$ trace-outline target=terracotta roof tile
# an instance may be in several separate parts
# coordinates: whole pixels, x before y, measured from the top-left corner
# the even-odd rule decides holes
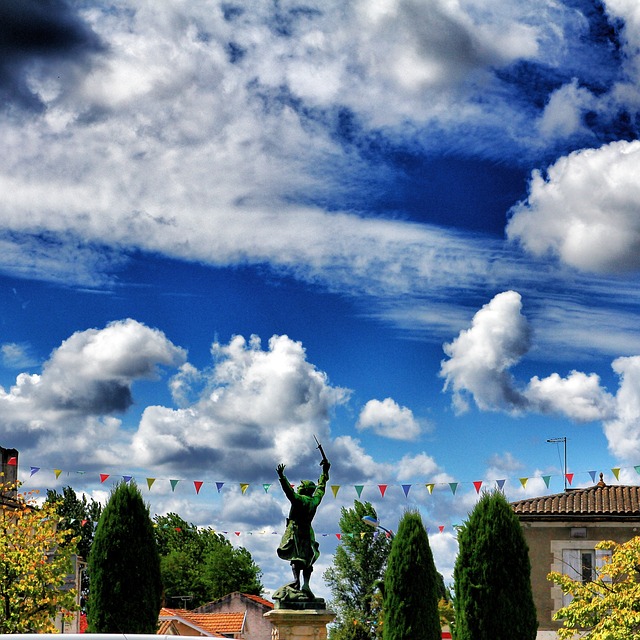
[[[243,592],[242,596],[249,599],[254,601],[268,608],[273,609],[275,604],[259,596],[250,594],[244,594]]]
[[[223,634],[224,633],[242,633],[244,626],[245,616],[245,612],[231,613],[195,613],[191,611],[180,609],[176,609],[162,608],[159,615],[161,621],[171,618],[179,618],[192,624],[209,633]]]
[[[598,485],[582,489],[569,489],[562,493],[525,499],[511,503],[516,514],[522,519],[555,519],[566,517],[588,519],[608,519],[619,518],[640,520],[640,486],[612,485]]]

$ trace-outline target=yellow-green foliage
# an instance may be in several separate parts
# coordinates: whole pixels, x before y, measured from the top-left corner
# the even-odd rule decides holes
[[[612,549],[611,559],[599,569],[595,580],[584,584],[554,571],[548,575],[549,580],[560,586],[563,592],[573,596],[571,603],[561,609],[554,615],[554,619],[564,621],[564,626],[557,632],[560,639],[569,639],[579,632],[581,636],[590,640],[640,640],[640,585],[638,572],[640,568],[640,537],[636,537],[621,545],[611,541],[603,541],[597,545],[597,549]]]
[[[57,614],[62,615],[66,621],[70,621],[72,611],[76,610],[75,591],[62,589],[66,577],[72,570],[73,543],[62,547],[63,540],[68,539],[69,531],[57,529],[60,520],[54,504],[46,503],[37,508],[33,493],[21,494],[0,508],[0,633],[40,633],[55,632],[54,620]]]

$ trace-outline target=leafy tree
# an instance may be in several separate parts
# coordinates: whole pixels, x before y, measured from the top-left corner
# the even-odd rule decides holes
[[[66,528],[70,533],[67,539],[77,539],[77,553],[84,560],[88,559],[93,539],[95,526],[99,520],[102,510],[102,505],[93,499],[89,500],[84,494],[80,500],[72,487],[68,486],[63,488],[63,492],[59,494],[54,490],[47,490],[47,501],[56,504],[56,510]]]
[[[441,640],[441,629],[438,607],[439,591],[439,581],[429,543],[428,537],[419,513],[414,511],[407,511],[400,520],[397,533],[392,544],[384,581],[384,640]]]
[[[84,494],[80,500],[72,487],[66,486],[61,494],[53,490],[47,490],[47,502],[55,504],[57,515],[62,518],[62,523],[69,533],[62,544],[67,545],[77,539],[77,552],[80,559],[84,561],[88,559],[94,535],[94,531],[102,511],[102,505],[93,499],[89,500]],[[80,574],[81,608],[84,612],[89,590],[89,573],[83,570]]]
[[[160,570],[160,562],[153,528],[148,509],[137,486],[131,482],[122,482],[114,488],[100,518],[89,557],[88,567],[91,583],[88,606],[88,617],[89,631],[95,633],[156,633],[162,588]]]
[[[63,528],[58,528],[60,518],[56,514],[55,505],[45,502],[41,508],[36,508],[34,494],[19,494],[3,502],[0,513],[0,633],[51,633],[56,631],[54,623],[56,615],[61,615],[65,622],[71,622],[71,612],[76,609],[75,592],[67,587],[65,578],[73,571],[72,556],[75,551],[73,538],[69,538],[70,532]]]
[[[640,640],[640,537],[635,537],[622,545],[611,541],[604,541],[597,544],[596,549],[608,549],[612,551],[611,557],[598,569],[593,581],[584,583],[580,580],[575,580],[556,572],[549,573],[549,579],[561,587],[562,591],[574,597],[570,603],[555,613],[554,620],[564,620],[564,626],[557,632],[559,638],[566,639],[578,636],[592,640]]]
[[[519,522],[511,507],[501,492],[484,493],[471,513],[468,520],[458,531],[459,550],[454,570],[455,606],[455,640],[505,640],[515,638],[522,640],[532,640],[536,638],[537,618],[531,588],[528,548]]]
[[[369,502],[363,503],[355,500],[353,508],[342,508],[340,521],[341,539],[335,553],[332,566],[326,570],[323,576],[332,593],[332,605],[337,614],[337,621],[331,632],[331,640],[372,640],[379,637],[379,620],[381,612],[380,599],[375,597],[378,584],[383,579],[390,546],[390,539],[383,535],[375,535],[372,529],[363,520],[364,516],[378,517],[374,508]]]
[[[154,517],[156,538],[161,558],[161,569],[165,600],[168,605],[175,604],[175,600],[183,596],[190,596],[189,606],[194,608],[235,591],[257,595],[263,592],[260,568],[255,564],[250,553],[244,548],[234,548],[226,538],[209,528],[199,528],[185,521],[175,513]]]

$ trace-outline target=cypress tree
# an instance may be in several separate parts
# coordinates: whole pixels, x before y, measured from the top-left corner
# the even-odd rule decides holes
[[[438,578],[427,534],[419,514],[414,511],[407,511],[402,517],[390,551],[384,584],[384,617],[383,636],[384,640],[441,640],[441,629],[438,610]]]
[[[116,485],[99,520],[88,562],[90,585],[88,616],[89,631],[95,633],[156,633],[162,593],[160,561],[149,511],[137,486],[132,482]]]
[[[527,546],[520,523],[502,492],[492,492],[482,496],[471,513],[468,520],[460,529],[458,534],[459,550],[454,570],[455,610],[455,640],[532,640],[536,639],[537,621],[530,580],[530,563]]]

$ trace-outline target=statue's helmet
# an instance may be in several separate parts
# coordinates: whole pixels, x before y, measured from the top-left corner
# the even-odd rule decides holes
[[[316,488],[315,482],[308,480],[302,480],[298,488],[298,492],[304,495],[311,495],[315,492]]]

